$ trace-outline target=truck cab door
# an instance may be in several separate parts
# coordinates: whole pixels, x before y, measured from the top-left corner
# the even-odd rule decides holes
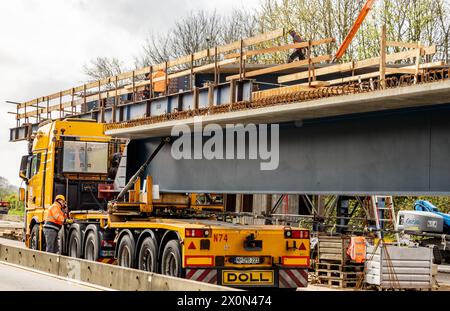
[[[31,157],[29,170],[28,189],[28,195],[27,206],[32,209],[35,208],[42,207],[43,199],[42,194],[42,190],[44,186],[43,172],[44,162],[44,152],[36,152]]]

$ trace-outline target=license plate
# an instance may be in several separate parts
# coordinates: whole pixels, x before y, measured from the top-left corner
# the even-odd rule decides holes
[[[261,258],[259,257],[234,257],[233,259],[233,263],[236,264],[260,264],[261,262]]]
[[[103,257],[114,257],[115,253],[114,255],[114,251],[110,251],[104,250],[102,251],[100,251],[100,256]]]
[[[253,286],[274,285],[274,271],[260,270],[262,271],[254,270],[245,271],[231,270],[223,270],[222,273],[222,285],[239,286]]]

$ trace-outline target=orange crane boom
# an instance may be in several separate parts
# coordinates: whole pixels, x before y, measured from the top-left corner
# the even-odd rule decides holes
[[[335,60],[342,58],[359,29],[361,25],[372,8],[375,1],[376,0],[368,0],[365,4],[358,17],[347,36],[346,37],[338,50],[334,59]]]

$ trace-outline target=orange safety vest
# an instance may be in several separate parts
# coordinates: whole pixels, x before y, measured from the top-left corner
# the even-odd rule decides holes
[[[352,237],[351,240],[350,245],[347,251],[347,255],[350,256],[351,259],[357,263],[364,263],[366,258],[366,241],[365,237]]]
[[[55,202],[48,210],[46,219],[46,223],[50,223],[55,224],[58,226],[62,226],[64,224],[64,220],[67,218],[65,214],[62,210],[61,205],[57,202]]]

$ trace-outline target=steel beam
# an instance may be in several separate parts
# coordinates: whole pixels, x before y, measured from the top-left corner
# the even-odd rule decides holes
[[[162,191],[174,192],[250,193],[334,194],[365,195],[379,194],[390,195],[450,195],[450,104],[423,108],[415,108],[338,117],[282,124],[280,128],[280,160],[278,169],[274,171],[260,171],[261,160],[176,160],[171,156],[171,146],[166,146],[145,173],[151,175]],[[132,172],[140,166],[161,141],[158,137],[132,141],[129,151],[135,156],[129,158],[128,172]]]

